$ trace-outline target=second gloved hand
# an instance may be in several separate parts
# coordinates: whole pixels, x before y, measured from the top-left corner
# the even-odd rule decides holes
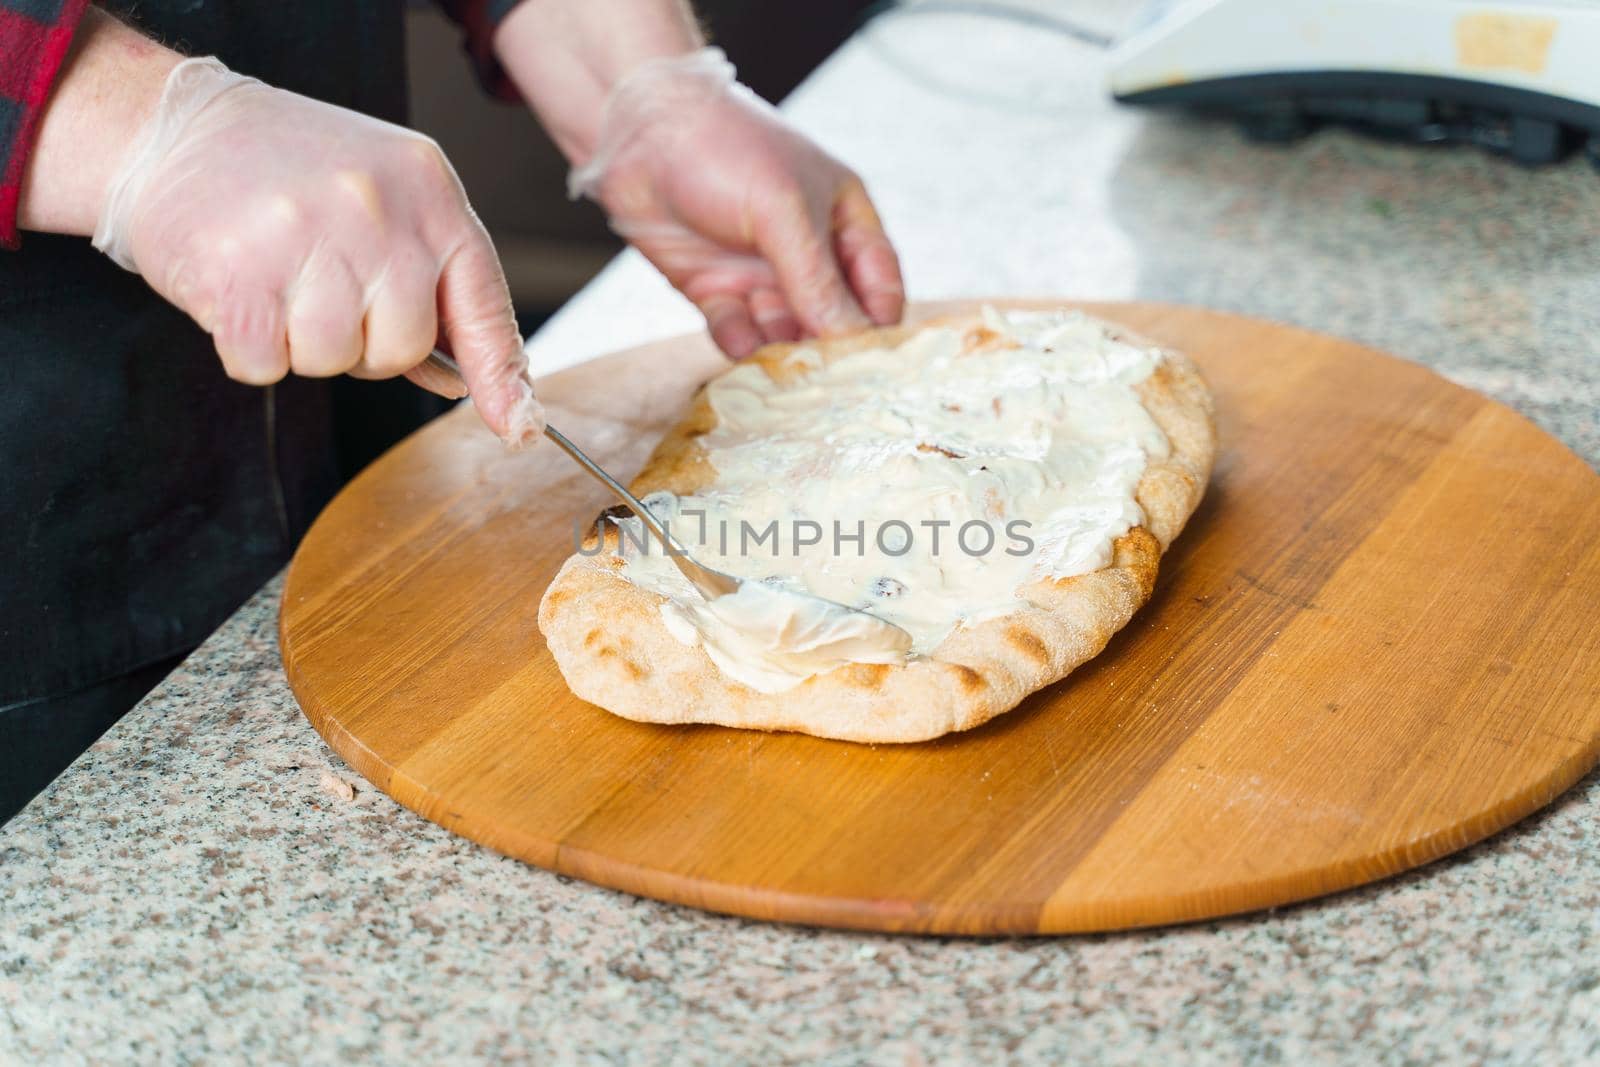
[[[511,444],[528,444],[542,429],[504,277],[488,236],[470,208],[456,175],[435,143],[417,133],[234,74],[214,60],[196,59],[174,68],[158,109],[111,181],[93,243],[123,266],[135,272],[211,334],[228,375],[246,383],[269,384],[288,374],[381,378],[403,374],[445,396],[460,396],[459,384],[421,364],[443,332],[487,424]]]
[[[704,312],[713,338],[729,354],[740,358],[765,341],[792,341],[805,333],[826,334],[899,321],[904,292],[897,258],[859,177],[789,125],[774,109],[734,80],[733,69],[717,48],[650,60],[627,75],[610,93],[592,157],[574,171],[568,185],[572,195],[590,195],[607,210],[613,229],[636,247]]]

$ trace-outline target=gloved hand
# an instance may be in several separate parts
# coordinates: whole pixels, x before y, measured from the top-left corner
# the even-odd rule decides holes
[[[737,81],[720,49],[708,48],[691,54],[647,61],[623,78],[608,97],[593,157],[570,175],[569,193],[594,197],[608,212],[613,229],[635,246],[705,314],[713,338],[728,354],[740,358],[765,341],[795,340],[804,333],[827,334],[899,320],[904,298],[898,260],[859,177],[792,128],[768,105]]]
[[[440,325],[486,423],[510,444],[529,444],[542,430],[542,414],[533,394],[506,284],[495,251],[437,144],[417,133],[236,75],[211,58],[180,63],[168,78],[159,107],[109,185],[93,243],[125,268],[135,271],[212,335],[228,376],[247,383],[270,384],[290,371],[309,376],[408,377],[445,396],[461,396],[460,383],[420,363],[437,343]]]

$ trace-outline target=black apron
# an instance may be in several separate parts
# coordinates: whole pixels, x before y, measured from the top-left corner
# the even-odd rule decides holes
[[[227,380],[208,337],[188,319],[80,239],[25,234],[20,252],[0,254],[0,513],[4,531],[0,570],[0,711],[104,684],[193,648],[281,566],[319,509],[360,466],[445,406],[407,382],[289,379],[267,390]],[[232,68],[283,87],[399,122],[406,105],[401,0],[124,0],[133,22],[189,55],[215,55]]]

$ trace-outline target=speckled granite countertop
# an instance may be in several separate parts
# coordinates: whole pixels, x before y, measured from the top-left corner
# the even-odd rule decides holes
[[[445,833],[366,786],[320,743],[286,689],[275,645],[275,581],[0,835],[0,1062],[655,1062],[984,1063],[1600,1062],[1600,777],[1593,775],[1545,812],[1469,852],[1376,886],[1265,916],[1168,930],[1054,940],[955,941],[867,936],[748,923],[624,896],[529,868]],[[1526,412],[1592,462],[1600,461],[1600,178],[1581,163],[1530,173],[1470,151],[1410,151],[1327,134],[1288,150],[1244,146],[1230,128],[1119,112],[1092,100],[1085,55],[1063,40],[976,19],[922,15],[865,32],[801,91],[790,109],[868,176],[905,254],[913,296],[1015,293],[1182,300],[1259,314],[1354,337],[1427,363]],[[692,324],[682,305],[627,256],[531,344],[547,367]]]

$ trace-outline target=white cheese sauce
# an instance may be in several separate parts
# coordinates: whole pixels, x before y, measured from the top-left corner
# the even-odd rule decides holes
[[[984,311],[982,328],[927,327],[897,346],[862,350],[824,365],[817,351],[800,347],[788,357],[781,385],[757,364],[737,366],[707,387],[718,425],[699,439],[717,476],[693,496],[654,495],[646,501],[701,563],[762,584],[707,604],[653,542],[641,553],[637,519],[624,521],[624,577],[667,598],[660,608],[669,633],[686,644],[702,644],[723,673],[762,692],[777,692],[847,662],[890,663],[935,649],[954,628],[1022,608],[1019,589],[1037,579],[1090,573],[1111,563],[1113,541],[1144,519],[1133,494],[1150,458],[1167,456],[1168,443],[1134,392],[1159,364],[1161,352],[1115,339],[1109,326],[1077,312]],[[912,643],[854,613],[831,611],[786,589],[858,608],[908,631]]]

